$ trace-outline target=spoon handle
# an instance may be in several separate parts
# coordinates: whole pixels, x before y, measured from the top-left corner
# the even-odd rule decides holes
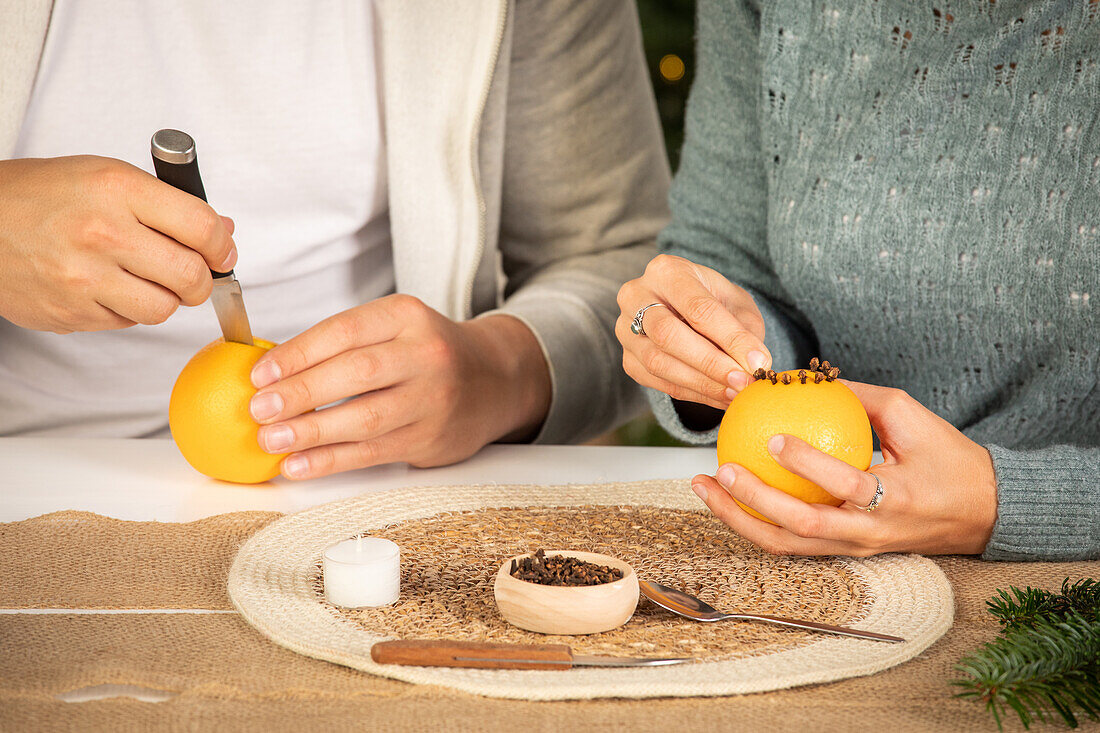
[[[728,619],[765,622],[789,627],[812,630],[872,640],[894,642],[905,642],[903,638],[874,632],[858,630],[844,627],[767,615],[743,614],[724,614],[722,619]]]

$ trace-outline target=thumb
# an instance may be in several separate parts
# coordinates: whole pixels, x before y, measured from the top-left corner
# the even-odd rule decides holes
[[[923,422],[928,411],[903,390],[844,380],[838,380],[851,390],[860,401],[867,413],[868,417],[884,448],[897,450],[900,442],[903,448],[909,436],[913,435],[918,424]]]

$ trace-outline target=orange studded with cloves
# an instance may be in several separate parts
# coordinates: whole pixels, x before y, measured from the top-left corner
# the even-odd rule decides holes
[[[814,358],[808,369],[779,372],[759,370],[753,375],[756,379],[748,385],[733,399],[724,416],[719,429],[717,447],[719,465],[737,463],[750,471],[767,484],[805,501],[839,506],[842,502],[815,483],[780,466],[768,451],[767,442],[775,434],[795,435],[819,450],[863,471],[869,469],[873,447],[872,431],[867,414],[856,395],[844,384],[836,380],[840,369]],[[750,514],[771,523],[769,518],[738,502]]]

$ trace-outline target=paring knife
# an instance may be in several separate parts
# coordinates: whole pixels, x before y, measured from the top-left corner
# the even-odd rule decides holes
[[[153,135],[151,141],[151,151],[156,174],[159,179],[206,202],[206,195],[199,171],[194,140],[186,133],[171,129],[161,129]],[[241,288],[232,270],[222,273],[211,270],[214,283],[211,299],[225,340],[252,345],[253,338],[243,300]]]
[[[639,667],[671,665],[694,662],[694,658],[644,658],[574,655],[569,646],[560,644],[537,645],[425,640],[400,640],[374,643],[371,652],[372,660],[381,664],[508,669],[566,670],[576,666]]]

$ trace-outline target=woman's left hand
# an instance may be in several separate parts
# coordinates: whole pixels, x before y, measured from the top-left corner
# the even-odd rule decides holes
[[[774,554],[867,556],[891,551],[930,554],[981,554],[989,540],[997,515],[996,481],[989,452],[912,398],[904,391],[845,381],[863,404],[880,439],[884,462],[870,469],[881,481],[885,492],[873,513],[860,508],[870,503],[876,492],[876,478],[818,450],[790,434],[773,436],[767,446],[780,465],[812,481],[845,503],[838,507],[806,503],[764,483],[748,470],[736,464],[721,465],[716,478],[702,474],[692,479],[692,487],[717,517],[755,544]],[[734,498],[775,521],[777,526],[753,517],[739,507]]]

